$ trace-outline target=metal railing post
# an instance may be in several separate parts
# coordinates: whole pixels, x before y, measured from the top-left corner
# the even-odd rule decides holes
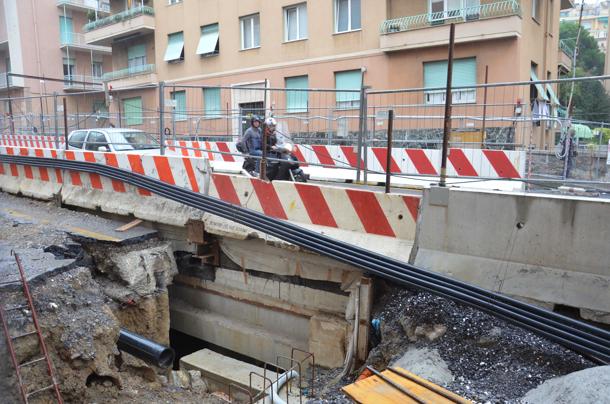
[[[63,97],[63,111],[64,129],[64,133],[65,149],[68,150],[69,148],[68,138],[69,132],[67,116],[67,106],[66,99],[67,98]]]
[[[54,116],[54,121],[55,141],[55,146],[58,150],[59,148],[59,138],[58,117],[58,104],[57,99],[58,95],[57,92],[54,92],[53,95]]]
[[[364,86],[361,86],[360,92],[359,109],[359,127],[357,143],[357,162],[356,183],[360,182],[361,174],[361,164],[363,141],[363,136],[364,120],[365,114],[363,111],[364,106],[365,90]]]
[[[370,87],[365,87],[365,90],[363,100],[364,105],[363,108],[363,161],[364,165],[363,170],[363,179],[366,184],[368,177],[368,153],[367,149],[368,141],[368,98],[367,89]]]
[[[392,149],[393,127],[394,114],[394,110],[389,110],[388,115],[387,145],[386,158],[386,168],[385,193],[390,193],[391,183],[391,173]]]
[[[446,172],[449,140],[451,128],[451,117],[452,95],[452,78],[453,58],[454,50],[455,28],[455,24],[450,24],[450,30],[449,53],[448,57],[446,93],[445,108],[444,121],[443,140],[442,155],[439,186],[444,187],[446,186]]]
[[[165,145],[164,122],[164,91],[165,85],[162,80],[159,84],[159,121],[160,143],[160,154],[163,155],[165,154]]]
[[[10,124],[11,132],[14,136],[15,133],[14,118],[13,116],[12,103],[10,92],[10,78],[11,74],[7,72],[6,77],[6,83],[7,91],[9,119]]]

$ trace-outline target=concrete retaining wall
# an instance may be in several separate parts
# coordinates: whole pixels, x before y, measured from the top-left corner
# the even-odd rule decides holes
[[[417,238],[410,260],[417,265],[502,293],[553,305],[558,304],[580,308],[584,317],[604,320],[604,313],[610,313],[610,200],[543,195],[435,189],[424,191]]]

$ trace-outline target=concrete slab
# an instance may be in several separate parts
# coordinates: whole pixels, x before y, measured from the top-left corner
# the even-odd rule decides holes
[[[268,370],[266,371],[262,368],[218,353],[208,349],[204,349],[180,358],[180,370],[199,370],[203,379],[207,382],[210,391],[222,391],[228,394],[229,388],[229,384],[235,384],[250,391],[254,396],[269,386],[269,382],[265,382],[259,375],[265,375],[274,383],[277,378],[277,374]],[[251,377],[250,379],[250,373],[257,373]]]

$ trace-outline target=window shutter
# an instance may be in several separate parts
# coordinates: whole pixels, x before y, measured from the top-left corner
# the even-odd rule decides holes
[[[308,92],[304,91],[286,91],[286,108],[287,112],[306,112],[308,108]],[[299,76],[297,77],[289,77],[285,79],[285,87],[287,90],[292,89],[308,89],[308,76]]]
[[[204,111],[206,117],[219,117],[221,112],[220,88],[203,88],[204,102]]]
[[[209,54],[214,53],[217,47],[219,38],[219,26],[220,25],[216,24],[201,27],[201,34],[199,42],[197,49],[196,54],[201,55]]]
[[[352,70],[354,71],[336,72],[335,75],[335,86],[337,90],[360,90],[361,86],[362,74],[361,70]],[[355,101],[359,100],[360,96],[359,92],[336,92],[336,101],[338,102]]]
[[[177,33],[173,33],[168,36],[168,45],[165,52],[164,61],[172,61],[180,59],[183,49],[184,45],[183,32],[179,32]]]

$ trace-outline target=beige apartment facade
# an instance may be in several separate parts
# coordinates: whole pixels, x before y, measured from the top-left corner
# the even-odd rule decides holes
[[[300,114],[304,103],[282,92],[244,91],[250,87],[294,88],[359,89],[362,84],[375,89],[420,88],[440,85],[446,66],[449,22],[456,22],[455,57],[463,74],[454,85],[483,84],[488,70],[488,82],[529,81],[532,77],[557,78],[559,12],[573,5],[567,0],[343,0],[304,1],[292,0],[156,0],[38,0],[32,1],[0,0],[7,27],[0,27],[0,72],[8,48],[12,71],[54,77],[87,75],[95,62],[102,61],[102,76],[109,95],[104,101],[117,125],[153,130],[159,106],[158,82],[166,83],[165,98],[175,98],[174,104],[164,105],[176,134],[205,135],[203,127],[214,133],[240,134],[239,118],[233,122],[209,109],[241,111],[242,106],[266,103],[263,110]],[[494,113],[509,116],[517,104],[528,105],[535,98],[552,103],[554,89],[524,87],[509,94],[498,90],[487,93],[487,102],[506,106]],[[314,105],[337,114],[357,114],[357,93],[339,95],[310,95],[306,105]],[[33,94],[74,91],[63,83],[52,83],[26,79],[12,83],[17,94]],[[481,116],[484,95],[482,89],[454,93],[458,110]],[[426,105],[430,114],[439,115],[444,94],[421,91],[416,95],[405,96],[408,102]],[[532,135],[541,147],[553,143],[553,129],[541,126],[527,134],[515,132],[513,142],[523,142]],[[76,66],[70,70],[51,60],[68,60]],[[69,27],[75,33],[66,40],[65,18],[71,18]],[[208,91],[179,86],[210,86]],[[356,122],[351,120],[349,130],[355,130]],[[213,91],[219,85],[230,90]]]
[[[62,104],[62,96],[66,96],[68,110],[72,115],[78,112],[87,117],[80,122],[77,118],[70,116],[69,127],[83,126],[96,124],[105,111],[102,74],[111,68],[111,48],[106,46],[92,46],[84,41],[82,27],[90,19],[110,12],[106,2],[95,0],[38,0],[32,1],[0,0],[0,98],[13,97],[11,104],[17,127],[27,132],[36,131],[53,132],[55,109],[52,97],[39,97],[58,93],[58,104]],[[0,105],[4,121],[8,112],[8,101]],[[8,72],[31,77],[7,77]]]

